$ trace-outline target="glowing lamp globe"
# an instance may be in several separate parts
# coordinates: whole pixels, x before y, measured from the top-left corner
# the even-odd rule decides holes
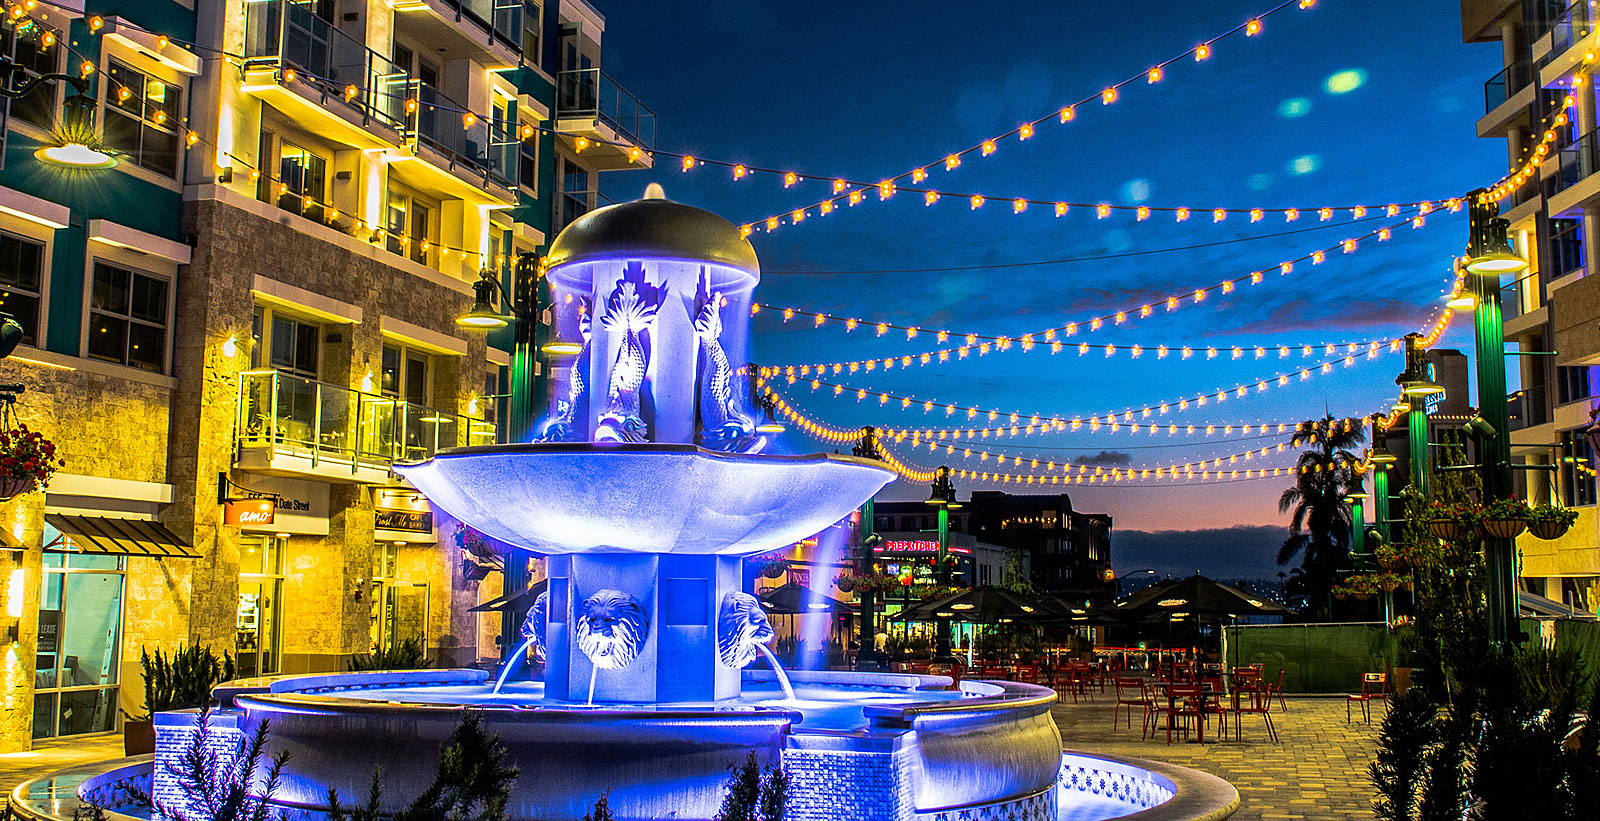
[[[1466,269],[1472,273],[1482,275],[1498,275],[1508,273],[1515,273],[1525,270],[1529,267],[1529,263],[1513,253],[1508,249],[1492,251],[1473,258],[1466,265]]]
[[[68,143],[63,145],[42,147],[35,151],[36,158],[45,163],[62,168],[90,170],[91,169],[111,169],[119,162],[112,156],[81,143]]]

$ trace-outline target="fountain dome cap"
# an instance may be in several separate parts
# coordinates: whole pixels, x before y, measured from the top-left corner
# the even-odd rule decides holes
[[[628,258],[663,258],[703,261],[729,266],[759,277],[759,262],[752,245],[731,222],[706,210],[660,198],[651,198],[647,198],[603,207],[587,213],[568,225],[553,241],[546,259],[550,268],[582,262]]]

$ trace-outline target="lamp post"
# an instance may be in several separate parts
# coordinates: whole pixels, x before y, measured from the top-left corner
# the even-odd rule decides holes
[[[942,465],[935,473],[932,483],[930,496],[926,503],[938,507],[937,532],[938,536],[935,575],[937,585],[942,588],[950,585],[951,577],[948,556],[949,510],[961,507],[950,479],[950,468]],[[936,646],[932,661],[936,664],[956,664],[952,653],[951,624],[949,619],[936,620]]]
[[[1388,468],[1398,460],[1387,448],[1387,433],[1379,424],[1375,416],[1370,425],[1372,447],[1367,460],[1373,467],[1373,505],[1375,525],[1380,535],[1386,543],[1390,540],[1389,520],[1390,516],[1389,505],[1390,501]]]
[[[1141,569],[1127,572],[1116,577],[1114,581],[1116,588],[1117,594],[1120,598],[1121,592],[1121,581],[1129,576],[1146,574],[1155,575],[1154,569],[1150,568]]]
[[[1508,221],[1499,217],[1499,206],[1482,188],[1468,194],[1470,236],[1466,268],[1476,302],[1474,317],[1479,415],[1494,432],[1479,439],[1479,462],[1482,472],[1482,501],[1508,498],[1514,492],[1509,437],[1509,411],[1507,401],[1504,341],[1500,296],[1500,275],[1528,269],[1528,263],[1513,252],[1507,238]],[[1506,653],[1518,633],[1515,577],[1515,542],[1510,538],[1485,538],[1485,557],[1490,641]]]
[[[1408,452],[1412,486],[1425,495],[1428,491],[1428,421],[1427,398],[1445,391],[1442,387],[1428,378],[1426,357],[1420,334],[1412,333],[1405,336],[1406,368],[1395,380],[1401,388],[1401,397],[1396,407],[1404,407],[1408,412]]]
[[[866,671],[876,671],[880,669],[876,654],[876,595],[868,586],[858,585],[855,592],[860,608],[858,623],[858,651],[856,669]],[[864,578],[873,573],[875,545],[881,539],[874,533],[875,524],[874,497],[870,497],[860,507],[860,516],[857,573]],[[852,450],[853,455],[860,458],[881,459],[882,455],[878,447],[875,427],[868,426],[862,428],[860,437]]]
[[[509,382],[506,422],[508,442],[529,442],[531,438],[545,378],[539,372],[538,355],[543,334],[539,285],[540,260],[531,252],[518,254],[510,287],[492,271],[484,268],[474,286],[474,304],[470,311],[456,320],[461,327],[488,330],[511,326],[514,344]],[[526,558],[513,560],[509,555],[505,564],[503,591],[508,598],[529,587],[529,567]],[[502,611],[502,660],[509,656],[515,643],[507,639],[517,635],[526,612],[522,608],[509,605]],[[544,347],[546,354],[572,353],[559,342]],[[509,318],[493,307],[498,294],[509,311]]]

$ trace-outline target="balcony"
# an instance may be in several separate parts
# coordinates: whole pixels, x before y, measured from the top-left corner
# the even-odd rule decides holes
[[[388,6],[394,10],[398,27],[439,49],[444,59],[471,58],[489,68],[513,67],[520,62],[523,32],[523,0],[388,0]]]
[[[1532,81],[1533,74],[1531,64],[1526,60],[1520,60],[1505,68],[1485,83],[1485,114],[1490,113],[1516,95],[1516,92],[1528,87]]]
[[[562,71],[558,76],[555,124],[562,140],[596,170],[614,170],[632,167],[649,168],[652,163],[656,121],[654,112],[597,68]],[[587,147],[577,143],[579,137],[589,140]]]
[[[1554,173],[1546,173],[1544,178],[1547,194],[1549,217],[1577,218],[1582,216],[1582,206],[1600,193],[1600,180],[1595,179],[1595,171],[1600,168],[1600,130],[1589,132],[1561,147],[1556,155],[1557,165]]]
[[[242,372],[234,467],[266,474],[354,483],[382,484],[392,479],[391,467],[396,461],[425,460],[442,449],[473,444],[489,444],[495,441],[494,424],[387,397],[368,394],[340,386],[273,371]]]
[[[376,149],[395,145],[405,124],[406,72],[383,56],[366,48],[364,44],[338,30],[332,23],[310,12],[307,6],[285,0],[260,0],[245,4],[245,47],[242,67],[244,91],[267,102],[319,136],[362,149]]]
[[[471,108],[450,98],[430,85],[413,81],[410,89],[417,104],[406,124],[405,133],[412,143],[414,153],[448,174],[434,174],[432,181],[437,187],[453,196],[475,201],[483,200],[486,194],[494,194],[501,203],[510,203],[519,147],[513,124],[487,121],[473,115],[465,115]]]
[[[1552,47],[1550,54],[1554,56],[1560,55],[1585,38],[1593,31],[1596,14],[1595,3],[1591,0],[1580,0],[1573,3],[1551,27]]]

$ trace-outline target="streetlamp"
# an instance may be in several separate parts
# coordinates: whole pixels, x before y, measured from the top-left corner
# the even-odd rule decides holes
[[[1115,577],[1114,582],[1119,598],[1121,594],[1121,582],[1130,576],[1146,574],[1155,575],[1156,571],[1151,568],[1144,568],[1138,570],[1130,571]]]
[[[1380,425],[1375,415],[1370,424],[1372,446],[1366,459],[1373,469],[1373,508],[1376,528],[1383,539],[1387,540],[1389,536],[1390,497],[1388,485],[1388,468],[1398,460],[1387,448],[1387,433]]]
[[[1474,320],[1477,365],[1478,413],[1496,434],[1479,438],[1483,501],[1507,498],[1514,492],[1509,437],[1510,426],[1506,382],[1504,341],[1500,296],[1500,275],[1517,273],[1528,268],[1528,263],[1512,251],[1507,237],[1508,221],[1498,216],[1500,206],[1481,188],[1468,194],[1470,239],[1466,267],[1476,301]],[[1484,540],[1490,641],[1504,652],[1509,650],[1517,630],[1516,586],[1514,577],[1515,545],[1512,539],[1490,537]]]
[[[1401,394],[1394,407],[1396,411],[1407,412],[1408,454],[1412,486],[1425,495],[1428,488],[1428,397],[1442,393],[1444,388],[1428,379],[1426,358],[1420,334],[1412,333],[1405,336],[1406,369],[1394,380],[1401,388]]]
[[[482,269],[474,288],[474,303],[470,311],[456,320],[462,328],[489,330],[511,326],[514,342],[506,418],[508,442],[530,442],[543,379],[538,373],[537,358],[541,323],[538,278],[541,263],[532,252],[521,252],[516,259],[510,287],[490,269]],[[513,561],[507,558],[504,574],[504,592],[508,599],[529,586],[529,568],[526,559]],[[520,607],[508,606],[502,613],[502,637],[516,636],[526,613]],[[545,346],[544,352],[553,355],[565,352],[554,342]],[[507,658],[513,650],[511,641],[502,641],[502,659]],[[493,306],[498,295],[508,310],[509,316],[503,314]]]
[[[938,545],[936,563],[936,583],[941,588],[949,587],[951,579],[948,557],[949,511],[961,507],[950,479],[950,468],[941,465],[936,471],[931,486],[931,493],[926,503],[937,507],[938,513]],[[936,644],[933,663],[954,665],[956,661],[952,654],[951,623],[947,617],[936,621]]]
[[[35,157],[44,163],[68,169],[89,170],[108,169],[117,165],[118,159],[105,147],[94,126],[97,103],[90,95],[90,84],[85,77],[63,73],[48,73],[30,78],[24,66],[9,58],[0,58],[0,97],[14,100],[26,95],[43,82],[61,81],[71,85],[75,93],[64,100],[61,120],[52,131],[50,143],[36,150]],[[20,85],[15,84],[19,76],[22,80]]]

